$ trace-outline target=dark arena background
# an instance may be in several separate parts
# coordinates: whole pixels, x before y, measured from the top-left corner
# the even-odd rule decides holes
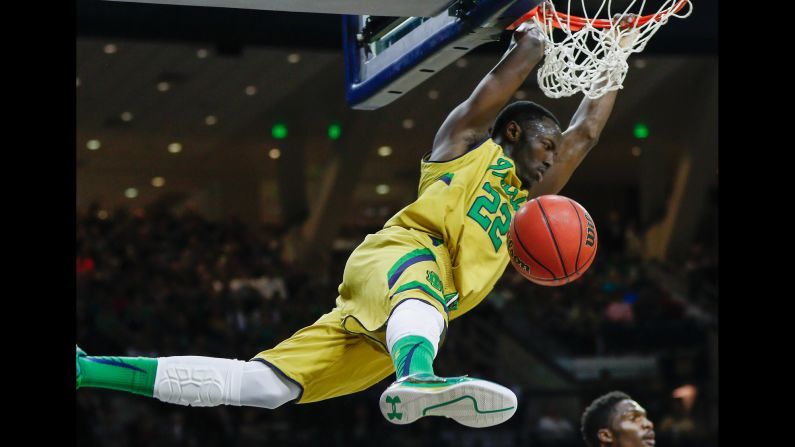
[[[509,36],[471,52],[387,106],[373,111],[353,110],[346,102],[340,19],[338,15],[170,5],[78,0],[76,41],[77,343],[90,354],[140,356],[198,355],[245,359],[278,343],[332,308],[347,257],[363,239],[416,197],[421,155],[430,150],[438,126],[496,63],[508,44]],[[601,139],[560,194],[580,202],[594,218],[600,240],[595,261],[581,279],[561,287],[539,287],[522,278],[510,265],[492,293],[468,315],[452,322],[434,365],[437,374],[482,377],[508,386],[519,396],[519,410],[509,422],[486,429],[471,429],[442,418],[425,418],[405,427],[389,424],[378,411],[378,398],[393,377],[361,393],[310,405],[288,404],[276,410],[234,407],[190,408],[124,393],[93,389],[77,391],[77,446],[226,446],[586,446],[579,433],[580,415],[593,398],[613,389],[627,392],[647,410],[660,447],[718,446],[718,271],[717,1],[693,0],[693,16],[663,26],[644,52],[629,58],[629,72]],[[541,103],[567,124],[582,96],[550,100],[539,90],[534,72],[514,97]]]

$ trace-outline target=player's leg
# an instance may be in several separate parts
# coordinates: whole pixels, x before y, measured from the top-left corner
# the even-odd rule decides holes
[[[405,299],[393,311],[387,325],[387,344],[395,365],[397,381],[385,390],[380,399],[381,410],[387,420],[397,424],[408,424],[423,416],[443,416],[451,418],[464,425],[475,427],[487,427],[507,421],[516,411],[517,400],[513,392],[503,386],[484,380],[466,377],[439,377],[434,374],[433,363],[444,328],[444,318],[435,305],[427,301],[416,299]]]
[[[273,348],[257,354],[253,360],[264,362],[283,375],[300,384],[302,392],[296,403],[302,404],[325,400],[362,391],[381,381],[393,372],[392,362],[384,346],[379,340],[347,331],[341,323],[343,317],[338,307],[321,317],[312,325],[299,331],[291,337]]]
[[[86,355],[80,348],[76,348],[77,388],[105,388],[153,397],[165,402],[193,406],[213,406],[222,405],[249,406],[272,409],[298,398],[301,388],[263,363],[198,356],[186,356],[151,358],[137,357],[98,357]]]
[[[386,337],[387,345],[395,366],[396,375],[398,379],[415,374],[426,374],[433,375],[433,361],[436,356],[441,337],[445,327],[445,321],[442,315],[433,307],[419,300],[408,299],[397,306],[393,312],[387,325]]]
[[[389,227],[367,238],[351,255],[346,265],[338,301],[344,329],[377,341],[383,353],[380,357],[385,364],[393,362],[398,380],[382,394],[379,405],[385,418],[393,423],[406,424],[424,416],[436,415],[450,417],[466,426],[485,427],[503,422],[512,416],[516,408],[516,396],[507,388],[486,381],[468,378],[442,378],[434,374],[433,361],[444,332],[450,309],[458,309],[459,303],[452,273],[452,264],[449,253],[441,243],[425,234],[394,227]]]

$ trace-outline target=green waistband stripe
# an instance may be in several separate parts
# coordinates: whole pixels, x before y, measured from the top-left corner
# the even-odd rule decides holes
[[[395,283],[404,270],[415,263],[423,261],[437,261],[431,250],[427,248],[422,249],[414,250],[403,256],[392,266],[387,275],[387,279],[389,283],[390,289]]]

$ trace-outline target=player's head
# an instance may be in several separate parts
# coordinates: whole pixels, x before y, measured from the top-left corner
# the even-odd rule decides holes
[[[588,447],[653,447],[655,438],[652,422],[647,419],[646,411],[628,395],[619,391],[613,391],[597,398],[586,409],[582,416],[581,425],[581,433]]]
[[[528,188],[541,179],[544,172],[554,163],[554,155],[561,140],[562,136],[560,124],[556,117],[549,111],[537,104],[529,101],[520,101],[507,105],[498,115],[491,132],[491,137],[499,144],[505,148],[516,163],[517,174],[522,181],[524,187]]]

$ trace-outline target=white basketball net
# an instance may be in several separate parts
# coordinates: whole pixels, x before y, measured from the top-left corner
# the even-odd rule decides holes
[[[602,0],[601,6],[591,14],[585,4],[586,0],[580,0],[587,21],[581,29],[569,19],[558,19],[560,29],[552,26],[556,11],[552,2],[547,2],[547,11],[543,19],[540,14],[533,17],[547,36],[544,64],[538,70],[538,83],[545,95],[552,98],[567,97],[579,92],[590,98],[598,98],[607,92],[621,88],[628,70],[627,60],[630,54],[643,51],[648,41],[670,17],[685,18],[692,12],[692,2],[688,2],[679,12],[674,12],[681,0],[663,0],[653,19],[633,27],[619,28],[617,22],[611,28],[595,28],[593,19],[610,19],[617,15],[628,15],[643,16],[643,9],[646,5],[646,0],[633,0],[622,10],[613,10],[613,0]],[[567,0],[567,13],[571,10],[572,0]],[[589,1],[592,12],[596,1]],[[661,0],[651,0],[655,3]]]

